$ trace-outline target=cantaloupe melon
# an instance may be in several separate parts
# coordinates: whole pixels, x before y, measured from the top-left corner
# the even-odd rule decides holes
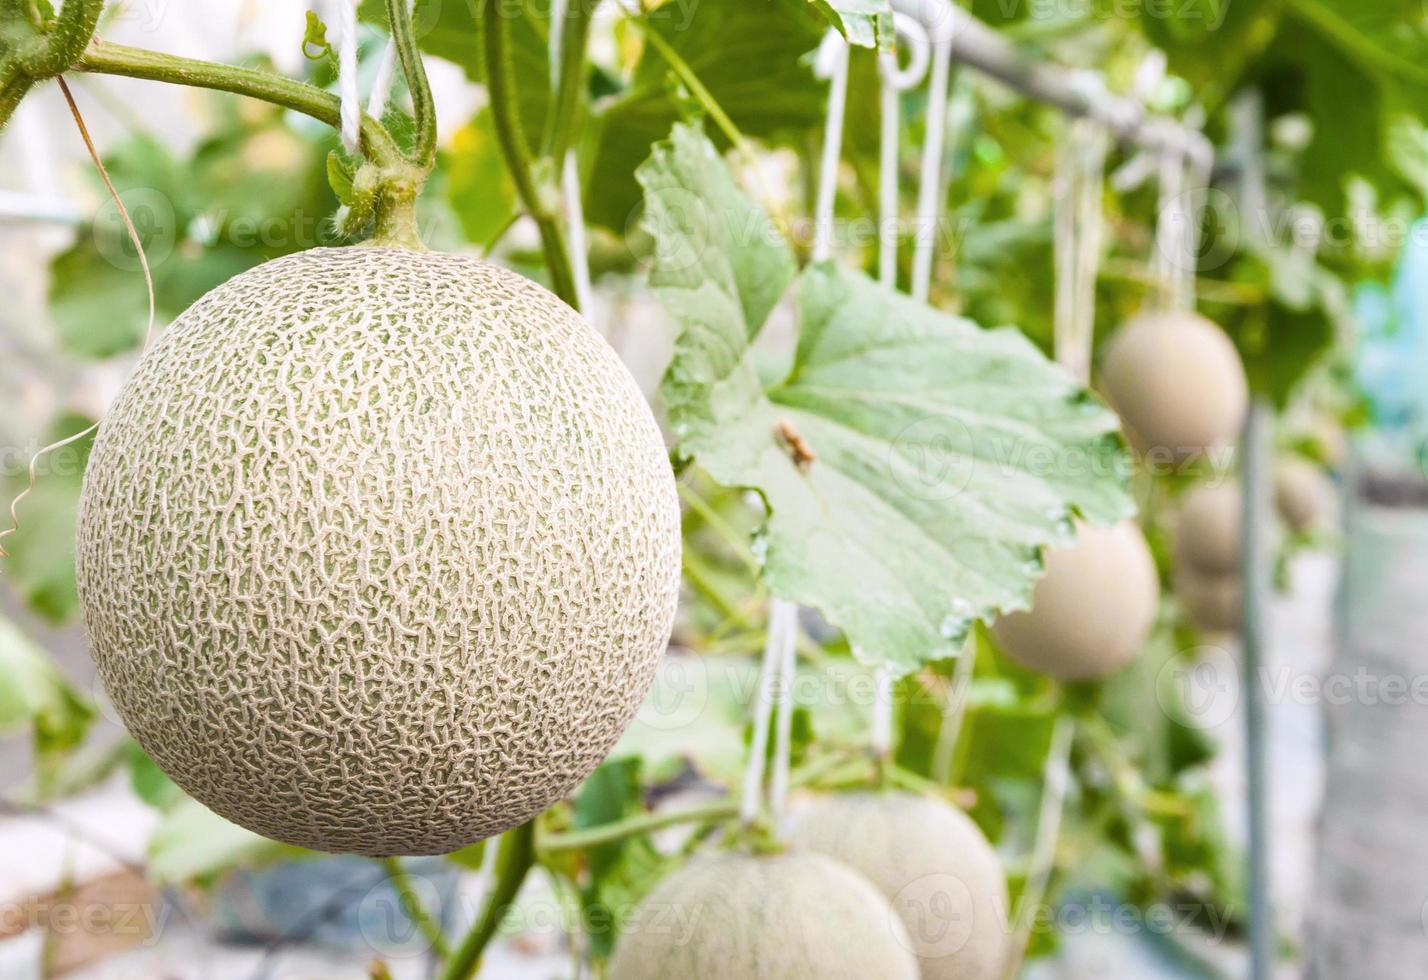
[[[1185,493],[1181,499],[1175,533],[1176,555],[1178,563],[1204,576],[1222,575],[1238,571],[1241,564],[1241,527],[1242,503],[1240,485],[1232,480],[1217,483],[1197,485]]]
[[[614,353],[576,313],[539,285],[500,267],[465,257],[385,248],[312,250],[266,263],[209,292],[162,334],[103,420],[85,476],[78,527],[77,578],[98,671],[120,715],[140,744],[185,791],[226,818],[273,839],[322,850],[380,855],[447,852],[525,821],[563,796],[596,766],[630,722],[652,680],[672,625],[680,573],[680,518],[672,471],[653,415]]]
[[[608,980],[917,980],[919,973],[911,942],[898,915],[871,882],[844,865],[824,855],[799,853],[760,856],[729,853],[696,858],[658,884],[625,925],[609,965]]]
[[[1175,592],[1191,622],[1200,629],[1212,632],[1231,632],[1240,629],[1243,613],[1243,580],[1237,571],[1215,575],[1205,575],[1191,568],[1183,567],[1177,571],[1175,579]]]
[[[797,822],[791,836],[792,844],[835,858],[867,877],[888,898],[906,927],[918,956],[921,980],[999,980],[1009,941],[1007,887],[999,859],[979,828],[963,813],[944,802],[903,793],[841,795],[820,803]]]
[[[1142,649],[1154,622],[1159,595],[1159,581],[1154,561],[1140,527],[1132,521],[1125,521],[1108,528],[1079,524],[1077,540],[1071,547],[1048,549],[1045,574],[1035,584],[1030,610],[1011,613],[996,620],[993,632],[1004,651],[1023,666],[1062,680],[1088,680],[1108,676],[1126,665]]]
[[[1136,448],[1156,460],[1179,463],[1235,440],[1248,406],[1248,387],[1243,365],[1232,342],[1215,324],[1196,314],[1179,310],[1138,315],[1120,328],[1106,343],[1099,379],[1108,399],[1121,416],[1126,434]]]
[[[1304,459],[1290,458],[1280,462],[1275,471],[1274,498],[1277,512],[1283,521],[1291,530],[1302,533],[1315,529],[1323,523],[1334,499],[1334,486],[1322,468]]]

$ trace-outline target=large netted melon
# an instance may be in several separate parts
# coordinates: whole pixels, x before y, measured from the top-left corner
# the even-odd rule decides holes
[[[1009,897],[1003,872],[995,852],[978,827],[965,814],[943,802],[903,793],[841,795],[820,803],[798,821],[792,834],[793,844],[834,858],[866,876],[889,900],[906,927],[919,959],[921,980],[999,980],[1007,950]]]
[[[920,975],[910,940],[898,916],[871,882],[846,866],[824,855],[795,853],[767,856],[748,856],[730,853],[698,858],[660,882],[626,923],[609,965],[609,980],[915,980]]]
[[[1192,312],[1168,311],[1144,314],[1125,323],[1107,342],[1099,378],[1108,398],[1121,417],[1126,434],[1139,451],[1160,462],[1181,462],[1234,441],[1248,406],[1248,383],[1238,352],[1226,334],[1210,321]]]
[[[1125,521],[1110,527],[1078,525],[1077,540],[1071,547],[1049,549],[1045,557],[1046,571],[1034,587],[1030,610],[1007,614],[994,623],[994,634],[1004,651],[1023,666],[1062,680],[1088,680],[1108,676],[1129,663],[1144,645],[1154,622],[1159,595],[1158,571],[1142,531],[1134,521]]]
[[[141,363],[102,423],[86,473],[79,518],[76,576],[99,674],[123,721],[147,752],[184,790],[220,814],[267,837],[312,848],[377,855],[446,852],[520,823],[559,799],[596,766],[630,722],[652,680],[672,625],[680,571],[679,505],[665,447],[652,414],[613,351],[576,313],[536,283],[489,263],[438,253],[358,247],[315,250],[268,262],[211,291],[177,319]]]

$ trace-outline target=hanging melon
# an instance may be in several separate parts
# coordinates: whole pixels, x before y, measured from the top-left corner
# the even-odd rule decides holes
[[[1101,384],[1111,404],[1121,416],[1127,436],[1140,452],[1163,462],[1182,462],[1235,441],[1248,405],[1248,386],[1240,356],[1227,335],[1211,321],[1189,311],[1167,311],[1140,315],[1123,325],[1107,342],[1100,374]]]
[[[615,354],[576,313],[539,285],[507,270],[469,258],[390,247],[310,250],[256,267],[203,296],[160,337],[104,418],[86,474],[78,524],[77,579],[99,675],[124,722],[146,751],[185,791],[226,818],[273,839],[321,850],[382,855],[447,852],[525,821],[569,792],[610,750],[642,702],[671,629],[680,574],[679,512],[672,471],[653,415]]]
[[[978,827],[962,812],[941,801],[902,793],[842,795],[823,802],[800,819],[792,834],[793,844],[837,859],[865,876],[890,901],[908,931],[919,960],[921,980],[999,980],[1010,934],[1007,923],[1009,902],[1005,879],[998,857]]]
[[[919,980],[918,964],[902,922],[873,884],[841,863],[822,855],[793,853],[760,857],[726,853],[695,859],[663,880],[645,899],[623,929],[609,966],[609,980],[900,980]]]
[[[1335,491],[1332,483],[1322,468],[1304,459],[1292,458],[1283,461],[1275,468],[1274,499],[1277,512],[1287,527],[1298,533],[1305,533],[1320,528],[1331,509]]]
[[[1177,562],[1203,576],[1221,575],[1238,572],[1241,565],[1241,521],[1242,503],[1240,485],[1236,482],[1227,481],[1213,484],[1200,484],[1187,491],[1181,499],[1175,534]]]
[[[1003,615],[994,625],[994,633],[1003,650],[1023,666],[1062,680],[1088,680],[1108,676],[1126,665],[1141,650],[1153,626],[1159,595],[1159,580],[1154,560],[1139,526],[1131,520],[1106,528],[1078,524],[1077,540],[1071,547],[1049,549],[1045,556],[1046,572],[1035,584],[1030,610]]]

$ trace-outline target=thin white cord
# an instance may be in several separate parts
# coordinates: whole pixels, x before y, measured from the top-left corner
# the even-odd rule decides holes
[[[818,75],[830,78],[827,120],[819,172],[815,209],[814,239],[811,257],[814,262],[826,261],[832,257],[834,232],[834,211],[846,104],[849,63],[849,47],[836,31],[830,30],[821,44],[817,58]]]
[[[911,287],[911,295],[924,303],[929,297],[938,233],[938,217],[947,192],[944,176],[948,169],[943,158],[948,106],[952,42],[951,37],[935,41],[932,58],[930,87],[917,207],[916,234]]]
[[[1074,733],[1074,724],[1069,716],[1063,715],[1056,722],[1045,767],[1043,788],[1036,836],[1031,857],[1027,881],[1016,920],[1016,927],[1003,977],[1007,980],[1015,980],[1023,963],[1032,925],[1041,919],[1039,906],[1044,902],[1051,876],[1055,868],[1057,848],[1070,776],[1070,754]]]
[[[776,599],[771,601],[766,639],[753,708],[753,729],[747,765],[744,773],[740,806],[740,821],[747,826],[757,818],[762,800],[762,791],[768,747],[769,725],[782,666],[782,649],[785,619],[791,616],[796,617],[796,606],[784,600]]]
[[[358,89],[357,64],[357,0],[331,0],[329,20],[337,36],[335,45],[338,57],[338,79],[340,102],[340,132],[343,145],[350,154],[357,155],[360,149],[360,128],[362,111]]]
[[[893,738],[893,675],[887,667],[877,667],[874,672],[874,698],[870,739],[870,746],[873,753],[878,759],[886,759],[891,753]]]
[[[1055,271],[1054,343],[1056,360],[1083,382],[1089,382],[1094,334],[1095,293],[1104,229],[1102,206],[1105,161],[1110,142],[1102,126],[1089,120],[1077,120],[1072,123],[1058,159],[1055,180],[1053,256]]]
[[[562,198],[568,230],[568,241],[576,299],[579,311],[589,320],[593,311],[593,291],[589,261],[587,238],[576,152],[570,148],[566,153],[563,163],[561,177]]]
[[[375,119],[381,119],[385,112],[390,97],[394,79],[397,60],[397,50],[394,42],[389,41],[385,48],[374,79],[367,106],[367,114]]]
[[[792,720],[794,707],[794,688],[798,623],[797,605],[784,603],[788,608],[780,618],[781,633],[778,638],[779,648],[779,681],[776,705],[776,733],[769,799],[770,812],[776,832],[782,828],[791,779]]]
[[[894,80],[897,70],[897,53],[884,53],[879,56],[881,72],[880,96],[881,130],[880,134],[878,252],[879,283],[890,289],[895,288],[896,282],[898,231],[898,196],[899,180],[898,169],[900,122],[900,92]]]
[[[909,53],[909,63],[906,68],[900,67],[898,52],[885,52],[879,55],[881,128],[880,139],[879,205],[879,282],[889,288],[895,288],[897,273],[899,161],[901,127],[900,112],[901,93],[920,84],[926,73],[929,61],[929,39],[925,28],[908,14],[896,13],[894,19],[899,39]]]
[[[976,659],[976,641],[970,635],[957,659],[943,708],[943,713],[932,765],[933,778],[941,785],[945,785],[950,781],[957,747],[960,740],[966,708],[970,698],[970,691]]]
[[[1183,195],[1185,180],[1185,162],[1179,153],[1167,152],[1161,155],[1159,162],[1159,199],[1155,241],[1156,252],[1153,277],[1161,292],[1160,301],[1162,306],[1171,309],[1182,309],[1182,291],[1184,258],[1185,212]]]

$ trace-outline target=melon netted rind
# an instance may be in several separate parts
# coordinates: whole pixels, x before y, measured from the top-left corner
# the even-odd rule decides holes
[[[608,980],[915,980],[919,975],[910,940],[897,914],[871,883],[841,863],[818,854],[745,855],[728,853],[697,858],[659,883],[624,926],[609,966]]]
[[[680,573],[679,509],[673,476],[658,426],[633,380],[608,345],[570,308],[526,277],[468,257],[382,248],[315,249],[266,263],[212,290],[179,317],[142,361],[102,423],[86,473],[78,523],[77,580],[99,675],[121,718],[146,751],[189,794],[221,815],[267,837],[313,849],[379,855],[445,853],[519,824],[559,800],[599,763],[633,718],[650,684],[672,627]]]
[[[815,806],[798,821],[790,837],[794,845],[835,858],[865,876],[889,899],[905,924],[919,959],[921,980],[994,980],[1001,976],[1009,939],[1008,918],[1009,900],[1004,874],[994,850],[974,822],[960,811],[942,801],[901,793],[862,793],[833,797]]]

